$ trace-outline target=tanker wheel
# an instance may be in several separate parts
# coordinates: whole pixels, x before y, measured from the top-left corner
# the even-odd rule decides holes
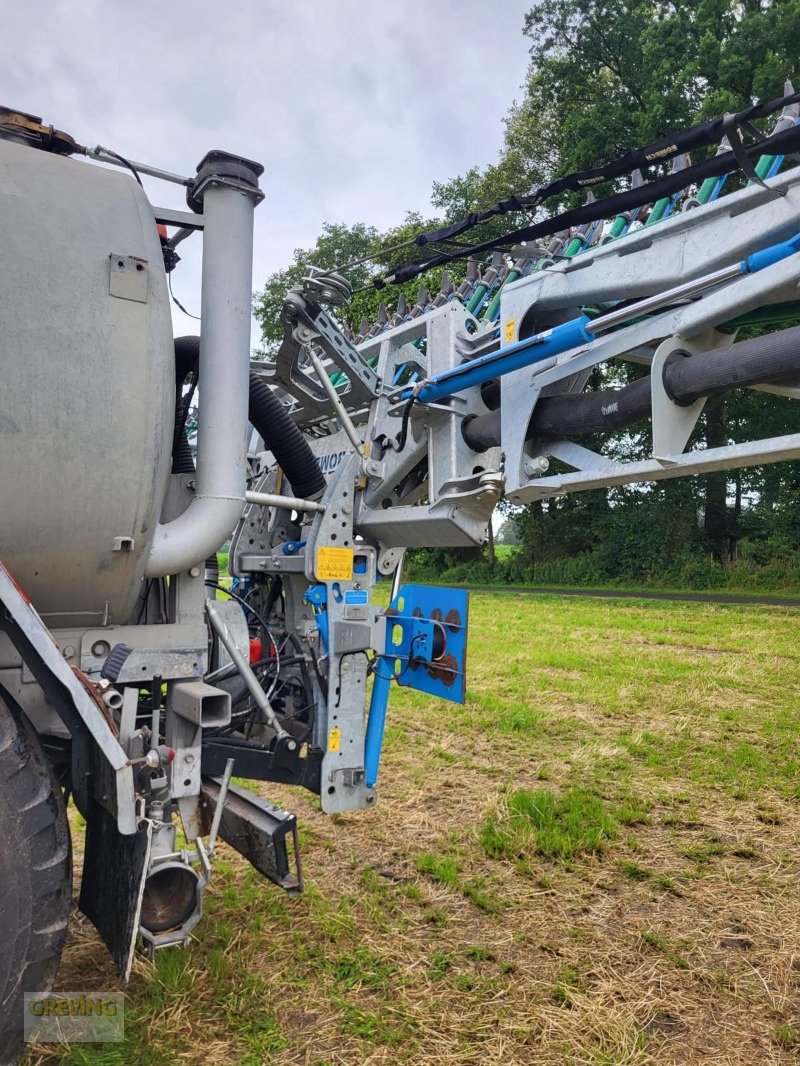
[[[0,1066],[16,1062],[22,1050],[23,993],[49,990],[55,977],[66,932],[71,903],[72,871],[70,837],[63,795],[36,734],[22,711],[0,692]]]

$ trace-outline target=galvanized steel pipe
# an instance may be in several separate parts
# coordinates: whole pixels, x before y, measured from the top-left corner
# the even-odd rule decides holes
[[[241,182],[236,185],[211,180],[203,193],[204,224],[201,303],[202,317],[199,363],[202,397],[199,405],[196,492],[191,504],[178,518],[157,528],[146,570],[147,577],[175,574],[204,560],[221,546],[238,522],[245,503],[250,341],[250,315],[252,284],[253,212],[259,193],[255,185],[251,193]]]

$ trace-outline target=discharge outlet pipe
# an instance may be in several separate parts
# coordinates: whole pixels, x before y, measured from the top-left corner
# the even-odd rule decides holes
[[[250,344],[250,315],[252,284],[253,210],[263,197],[257,181],[264,168],[259,164],[214,151],[202,160],[187,198],[190,207],[204,213],[201,303],[202,321],[198,370],[203,394],[199,407],[196,488],[192,502],[180,516],[156,529],[146,569],[147,578],[175,574],[205,560],[224,542],[238,522],[245,504]]]

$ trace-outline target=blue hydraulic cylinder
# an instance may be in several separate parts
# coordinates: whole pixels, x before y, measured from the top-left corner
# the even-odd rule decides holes
[[[387,713],[388,702],[392,677],[392,659],[386,655],[377,658],[377,669],[375,670],[365,737],[364,766],[366,787],[373,788],[377,781]]]
[[[642,312],[657,309],[652,297],[631,306],[628,314],[621,318],[617,312],[602,316],[594,322],[586,316],[581,316],[551,329],[440,373],[429,379],[419,390],[416,398],[423,403],[434,403],[472,387],[576,348],[593,340],[597,329],[611,327],[604,319],[616,318],[614,325],[624,324],[625,320],[635,317],[639,305]],[[800,252],[800,232],[788,240],[775,244],[752,254],[738,264],[738,272],[743,275],[752,274]],[[735,275],[737,268],[731,267],[690,284],[699,292],[704,285],[716,284]],[[401,396],[409,400],[413,394],[411,389],[406,389]]]
[[[753,274],[786,258],[800,251],[800,232],[787,241],[781,242],[770,246],[758,252],[753,253],[740,263],[741,274]]]
[[[433,403],[471,387],[554,356],[591,341],[593,337],[587,328],[591,321],[586,315],[529,338],[504,347],[499,350],[438,374],[427,382],[420,390],[417,397],[420,402]],[[403,393],[406,398],[411,397],[411,389]]]

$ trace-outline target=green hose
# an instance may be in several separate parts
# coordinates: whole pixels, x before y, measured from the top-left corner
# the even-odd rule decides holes
[[[479,284],[475,292],[467,305],[467,311],[473,313],[481,303],[487,291],[487,286],[483,284]]]
[[[643,227],[646,228],[660,221],[670,203],[670,197],[663,197],[655,202]]]
[[[506,285],[516,280],[521,276],[520,272],[512,269],[509,272],[503,283],[495,294],[482,318],[485,321],[493,321],[499,309],[502,292]]]
[[[608,232],[608,239],[610,240],[618,238],[623,232],[628,222],[628,219],[626,215],[619,215],[614,220]]]
[[[575,256],[581,249],[583,245],[583,237],[577,236],[571,240],[564,253],[564,257],[569,259]]]

